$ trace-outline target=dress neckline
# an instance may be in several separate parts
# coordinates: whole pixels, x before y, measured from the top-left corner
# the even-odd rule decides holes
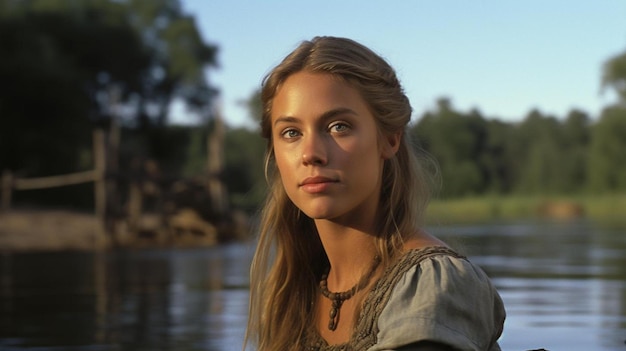
[[[447,255],[459,258],[466,258],[460,255],[450,248],[442,245],[436,245],[410,249],[400,255],[396,261],[385,268],[381,276],[368,291],[364,299],[353,330],[348,340],[342,343],[334,344],[330,344],[321,335],[315,326],[311,327],[307,337],[307,350],[343,351],[354,350],[365,350],[376,344],[378,329],[377,321],[380,314],[386,305],[392,291],[400,277],[410,268],[418,264],[426,258],[439,255]]]

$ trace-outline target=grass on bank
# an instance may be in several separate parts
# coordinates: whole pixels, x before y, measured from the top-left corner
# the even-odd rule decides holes
[[[601,224],[626,226],[626,193],[622,194],[591,195],[579,196],[507,196],[503,197],[495,196],[473,197],[453,199],[438,199],[431,202],[426,214],[427,224],[444,224],[481,223],[497,221],[532,219],[560,219],[565,220],[579,218],[585,218]]]

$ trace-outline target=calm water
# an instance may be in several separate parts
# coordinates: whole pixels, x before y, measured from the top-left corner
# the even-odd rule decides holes
[[[91,351],[136,350],[237,350],[241,348],[247,313],[247,275],[252,249],[249,245],[238,244],[208,249],[145,250],[99,253],[54,253],[0,254],[0,350],[87,350]],[[626,350],[626,231],[603,229],[586,222],[566,223],[547,223],[543,222],[431,228],[432,232],[449,241],[487,271],[498,288],[506,304],[508,315],[504,334],[500,341],[503,350],[523,350],[542,347],[552,350]]]

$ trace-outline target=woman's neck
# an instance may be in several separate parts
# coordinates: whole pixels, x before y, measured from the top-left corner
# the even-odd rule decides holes
[[[344,291],[349,289],[356,284],[371,266],[376,255],[375,236],[374,232],[369,232],[355,228],[340,225],[331,221],[323,220],[318,220],[316,224],[321,241],[330,263],[330,271],[327,279],[329,291]]]

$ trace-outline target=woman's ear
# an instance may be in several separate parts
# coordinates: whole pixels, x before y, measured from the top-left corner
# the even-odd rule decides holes
[[[393,157],[399,148],[402,137],[402,131],[393,133],[387,135],[383,137],[382,154],[383,159],[388,159]]]

